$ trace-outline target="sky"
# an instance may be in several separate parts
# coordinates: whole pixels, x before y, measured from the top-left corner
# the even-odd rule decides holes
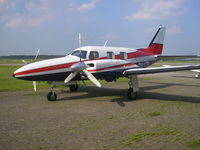
[[[200,0],[114,0],[0,0],[0,55],[35,55],[39,47],[41,49],[40,54],[59,55],[64,55],[69,53],[73,50],[78,47],[78,34],[81,33],[82,37],[82,46],[102,46],[108,40],[107,46],[113,46],[137,48],[142,48],[147,47],[153,36],[161,24],[167,28],[163,53],[165,55],[195,55],[200,54]]]

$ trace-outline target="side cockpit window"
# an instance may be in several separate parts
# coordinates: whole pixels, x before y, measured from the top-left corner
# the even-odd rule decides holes
[[[107,58],[110,59],[114,59],[114,53],[112,52],[107,52]]]
[[[89,55],[89,59],[99,59],[99,53],[96,51],[91,51]]]
[[[82,51],[78,50],[78,51],[71,52],[73,53],[71,55],[79,57],[81,56],[81,58],[86,59],[87,53],[87,51],[81,50]]]
[[[120,52],[120,58],[124,60],[127,59],[127,53],[123,52]]]

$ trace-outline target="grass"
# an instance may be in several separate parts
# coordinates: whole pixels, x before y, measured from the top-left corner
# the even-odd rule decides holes
[[[147,116],[155,117],[158,116],[159,116],[163,113],[159,112],[150,112],[152,113],[148,113]]]
[[[187,143],[187,146],[193,148],[200,148],[200,139],[195,139]]]
[[[0,59],[0,64],[23,64],[22,60],[20,59]],[[29,59],[25,59],[25,61],[29,62],[32,60]]]
[[[169,128],[165,128],[165,129],[158,130],[153,132],[154,131],[150,132],[146,132],[142,131],[143,132],[134,133],[130,135],[124,140],[121,142],[121,146],[124,147],[125,147],[133,143],[134,142],[139,142],[146,139],[152,139],[154,137],[159,137],[171,135],[176,136],[180,136],[180,132],[178,130]]]
[[[5,66],[0,66],[0,92],[7,91],[13,91],[28,90],[33,89],[33,85],[31,81],[27,81],[16,79],[12,77],[13,72],[19,68],[21,66],[15,66],[3,65]],[[37,87],[38,89],[48,87],[50,86],[45,82],[37,82]],[[119,78],[118,81],[121,82],[127,82],[130,80],[127,78]],[[86,85],[89,84],[89,85],[92,84],[91,81],[87,81],[89,80],[85,81]],[[143,78],[140,80],[148,80],[148,78]],[[106,81],[100,80],[100,83],[102,83]],[[80,82],[81,85],[84,85],[82,84],[84,83]],[[1,59],[0,63],[2,61]],[[15,61],[14,59],[13,61]],[[9,63],[11,63],[10,61]]]
[[[12,77],[13,72],[20,67],[18,66],[0,66],[0,92],[5,91],[11,91],[28,90],[33,89],[33,87],[32,82],[28,81],[19,80]],[[22,64],[22,63],[21,59],[0,59],[0,64]],[[47,83],[45,82],[37,82],[37,86],[38,90],[40,88],[49,87]],[[167,62],[180,63],[199,63],[199,61],[166,61],[167,64]],[[120,78],[116,81],[119,82],[127,82],[130,80],[127,78]],[[138,78],[141,80],[151,80],[151,78]],[[85,81],[87,85],[88,84],[93,84],[89,81]],[[166,62],[162,62],[159,64],[160,63],[155,63],[156,66]],[[161,114],[152,114],[154,117],[154,115],[157,116]],[[106,82],[102,80],[101,79],[100,83]],[[83,83],[81,82],[80,82],[81,84]],[[26,60],[29,61],[31,60]]]
[[[169,61],[161,61],[157,62],[150,66],[151,67],[159,67],[166,64],[176,65],[185,64],[200,64],[200,61],[181,61],[175,60],[171,60]]]
[[[12,77],[13,72],[20,67],[18,66],[0,66],[0,92],[5,91],[13,91],[24,90],[28,90],[33,89],[33,85],[32,82],[28,81],[19,80]],[[37,86],[38,90],[39,88],[48,87],[49,85],[45,82],[37,82]]]
[[[21,61],[24,60],[29,63],[34,62],[34,60],[32,59],[0,59],[0,64],[23,64],[25,63]],[[37,59],[37,61],[41,61],[43,59]]]

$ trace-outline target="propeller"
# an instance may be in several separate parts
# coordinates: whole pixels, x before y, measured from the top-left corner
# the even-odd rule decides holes
[[[33,86],[35,93],[37,90],[37,88],[36,81],[33,81]],[[39,48],[34,59],[34,61],[36,61],[40,51],[40,48]]]
[[[33,81],[33,86],[35,93],[37,90],[37,88],[36,81]],[[36,61],[40,51],[40,48],[39,48],[34,59],[34,61]],[[22,61],[23,63],[27,65],[29,63],[27,61],[23,60]]]
[[[105,40],[104,47],[108,46],[107,45],[108,39],[106,42]]]
[[[81,50],[81,33],[79,33],[79,43],[80,55],[80,63],[81,61],[81,55],[82,57]]]
[[[25,64],[28,64],[28,62],[24,60],[21,61]]]
[[[39,48],[34,59],[34,61],[36,61],[40,51],[40,48]],[[23,59],[22,61],[24,64],[28,64],[28,62],[27,61]]]
[[[39,54],[40,50],[40,48],[39,48],[34,59],[35,60],[36,60]]]
[[[89,80],[93,82],[96,86],[101,87],[101,85],[97,79],[88,71],[87,72],[87,68],[86,70],[87,66],[84,62],[80,62],[78,63],[77,63],[71,66],[70,68],[72,72],[64,81],[64,83],[68,83],[69,82],[79,73],[85,74]]]
[[[67,83],[71,81],[78,73],[85,74],[88,79],[93,82],[96,86],[101,87],[101,85],[97,79],[88,71],[87,70],[87,65],[83,62],[81,60],[81,35],[79,32],[79,41],[80,57],[80,62],[77,63],[72,65],[70,68],[72,72],[64,81],[64,83]]]

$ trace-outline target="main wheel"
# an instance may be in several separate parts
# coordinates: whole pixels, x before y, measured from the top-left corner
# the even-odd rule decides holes
[[[73,85],[69,85],[69,88],[71,92],[76,92],[78,89],[78,84],[71,84]]]
[[[129,99],[134,100],[137,98],[137,94],[139,93],[133,91],[133,88],[129,88],[127,92],[127,96]]]
[[[57,99],[57,94],[56,93],[51,91],[51,92],[48,93],[47,96],[48,101],[56,101]]]

